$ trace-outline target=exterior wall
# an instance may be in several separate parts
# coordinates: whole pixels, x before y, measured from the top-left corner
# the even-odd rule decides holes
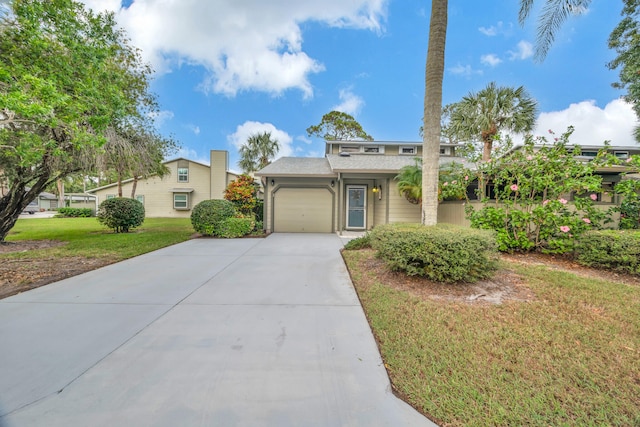
[[[418,204],[413,204],[407,201],[405,197],[399,192],[396,184],[392,180],[388,187],[389,200],[388,201],[389,205],[388,212],[388,223],[421,223],[421,206]]]
[[[236,178],[229,179],[227,174],[228,166],[228,152],[219,150],[211,150],[210,155],[210,164],[211,164],[209,176],[207,178],[210,182],[210,194],[208,199],[220,199],[224,198],[224,192],[229,182]]]
[[[388,145],[374,141],[368,142],[362,145],[359,141],[357,144],[350,144],[347,140],[343,145],[359,145],[384,146],[384,153],[373,153],[370,155],[388,155],[395,156],[399,155],[411,157],[422,156],[422,147],[421,143],[409,143],[402,145]],[[416,154],[400,154],[399,151],[401,146],[415,146],[417,150]],[[340,154],[340,143],[336,143],[331,146],[328,150],[330,154]],[[369,154],[367,153],[359,153],[362,154]]]
[[[385,224],[388,222],[388,213],[389,189],[390,183],[394,183],[392,179],[380,180],[378,185],[382,186],[382,190],[378,195],[373,195],[374,209],[374,218],[372,226],[374,227],[378,225]]]
[[[191,213],[191,208],[202,201],[210,199],[210,167],[189,161],[189,182],[178,182],[178,161],[166,163],[171,173],[163,178],[155,176],[138,182],[135,196],[143,196],[145,209],[147,217],[189,217]],[[189,210],[177,210],[173,208],[173,194],[170,190],[176,188],[191,188],[195,190],[189,194]],[[117,196],[117,185],[92,192],[97,196],[97,206],[110,195]],[[130,197],[132,186],[131,181],[122,185],[122,197]]]
[[[337,213],[338,205],[338,184],[336,179],[328,178],[298,178],[264,177],[265,192],[264,195],[264,228],[267,233],[273,232],[274,218],[274,191],[283,188],[328,188],[334,195],[332,218],[333,227],[335,232],[338,222],[338,217]],[[273,179],[274,185],[270,184]],[[331,185],[332,181],[334,185]]]

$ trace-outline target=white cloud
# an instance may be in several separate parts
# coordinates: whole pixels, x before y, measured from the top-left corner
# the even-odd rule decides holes
[[[149,117],[153,120],[156,127],[159,128],[163,126],[166,122],[171,120],[174,116],[173,112],[168,110],[164,110],[162,111],[161,111],[149,113]]]
[[[175,155],[170,158],[172,159],[179,158],[183,158],[207,165],[210,165],[210,160],[209,153],[207,153],[207,156],[200,156],[195,150],[183,147],[179,149]]]
[[[524,60],[529,58],[533,56],[534,51],[532,43],[522,40],[517,45],[517,50],[508,52],[510,56],[510,60]]]
[[[306,98],[313,95],[313,90],[308,77],[324,70],[324,66],[317,60],[308,56],[302,48],[303,38],[301,25],[307,22],[317,22],[330,27],[359,29],[380,32],[386,17],[387,0],[327,0],[320,2],[313,0],[282,0],[266,2],[258,0],[136,0],[127,8],[117,8],[116,0],[84,0],[86,4],[96,8],[116,8],[118,21],[127,31],[134,45],[142,49],[143,55],[158,71],[167,72],[181,64],[201,65],[208,71],[208,77],[203,83],[202,90],[233,96],[242,91],[255,90],[276,94],[292,88],[300,89]]]
[[[455,66],[448,69],[452,74],[456,75],[460,75],[468,78],[474,75],[481,75],[483,74],[482,70],[475,70],[470,66],[472,65],[464,65],[464,66],[459,63]]]
[[[313,141],[310,139],[302,135],[300,135],[296,137],[295,140],[298,141],[302,142],[308,145],[312,144]]]
[[[606,140],[610,141],[612,145],[625,146],[632,146],[636,145],[632,132],[634,127],[638,125],[637,118],[630,104],[621,99],[617,99],[610,102],[603,108],[598,107],[594,101],[584,101],[572,104],[565,110],[541,113],[537,121],[534,135],[549,137],[549,129],[557,135],[564,133],[569,125],[574,126],[575,130],[570,139],[571,144],[584,145],[603,145]]]
[[[277,129],[273,124],[251,121],[247,121],[241,125],[238,125],[235,132],[227,136],[228,142],[239,149],[247,140],[252,135],[264,132],[270,132],[272,137],[278,140],[280,148],[276,158],[283,157],[292,156],[294,151],[292,145],[293,139],[287,132]]]
[[[509,23],[506,27],[502,21],[499,21],[496,25],[492,25],[488,27],[478,27],[478,31],[485,35],[485,36],[492,37],[499,35],[509,36],[513,30],[513,24]]]
[[[200,130],[199,126],[193,125],[194,124],[189,124],[185,126],[188,129],[196,135],[199,135],[201,130]]]
[[[341,112],[349,114],[354,116],[358,114],[365,102],[360,96],[356,95],[349,89],[341,89],[339,92],[339,98],[341,101],[341,103],[332,107],[332,110]]]
[[[493,54],[487,54],[481,56],[480,60],[482,64],[487,65],[491,67],[494,67],[500,64],[502,61],[497,55]]]

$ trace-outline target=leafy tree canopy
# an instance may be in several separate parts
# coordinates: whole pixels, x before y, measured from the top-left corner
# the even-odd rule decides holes
[[[78,2],[71,0],[14,0],[0,10],[0,172],[10,189],[0,200],[0,242],[13,226],[23,208],[51,183],[72,173],[86,169],[95,159],[97,150],[105,141],[104,132],[108,126],[118,126],[144,116],[157,108],[154,98],[148,91],[151,69],[141,61],[139,51],[131,46],[123,31],[117,28],[113,13],[94,14]]]
[[[360,124],[356,121],[354,117],[346,113],[337,111],[331,111],[323,116],[320,123],[317,125],[311,126],[306,130],[308,135],[320,137],[326,140],[363,140],[372,141],[373,137],[366,133]]]

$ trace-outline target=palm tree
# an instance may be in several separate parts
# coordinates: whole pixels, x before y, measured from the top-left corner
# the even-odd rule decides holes
[[[476,93],[471,93],[463,98],[460,102],[454,104],[450,119],[449,129],[457,136],[458,140],[464,140],[479,139],[483,144],[482,161],[490,160],[494,141],[502,131],[506,131],[519,133],[531,131],[535,123],[537,112],[537,103],[522,86],[515,89],[508,87],[499,87],[492,81],[486,88]]]
[[[248,138],[246,143],[241,146],[239,151],[240,157],[238,164],[244,173],[248,174],[261,169],[268,165],[279,151],[279,143],[277,139],[272,139],[271,132],[263,132],[261,133],[253,134]]]
[[[448,0],[432,0],[427,58],[426,62],[423,125],[422,192],[422,224],[427,225],[435,225],[437,221],[438,199],[438,172],[440,149],[442,103],[442,87],[444,71],[444,55],[445,51],[448,9]]]
[[[592,0],[547,0],[538,19],[537,37],[536,42],[535,56],[537,60],[542,61],[546,56],[550,47],[555,39],[556,33],[567,19],[572,15],[578,15],[585,12],[590,4]],[[519,20],[522,26],[530,14],[534,3],[534,0],[520,0]]]
[[[397,180],[398,191],[411,203],[416,204],[420,204],[422,200],[422,172],[421,159],[416,157],[414,165],[405,166],[401,169],[399,174],[394,178]]]

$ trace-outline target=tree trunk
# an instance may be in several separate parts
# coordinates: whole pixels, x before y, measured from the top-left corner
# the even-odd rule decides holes
[[[117,193],[119,198],[123,197],[122,196],[122,178],[121,174],[118,174],[117,183]]]
[[[35,200],[42,191],[46,188],[48,181],[46,177],[42,177],[32,185],[29,191],[25,192],[25,186],[23,182],[8,189],[8,191],[0,200],[0,243],[4,242],[6,237],[17,221],[21,213],[31,201]]]
[[[135,199],[135,195],[137,187],[138,179],[137,175],[134,174],[132,185],[131,196],[132,199]]]
[[[444,70],[448,0],[432,0],[432,4],[425,78],[425,95],[424,106],[423,131],[422,202],[422,224],[427,225],[433,225],[437,224],[438,198],[438,181],[441,128],[442,100],[442,89]]]

